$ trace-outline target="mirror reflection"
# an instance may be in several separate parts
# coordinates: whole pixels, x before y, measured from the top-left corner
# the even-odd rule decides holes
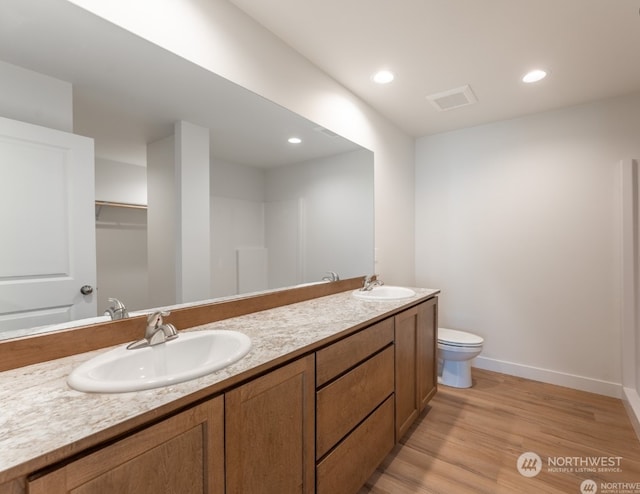
[[[133,311],[319,281],[331,270],[346,278],[373,272],[373,153],[216,75],[63,1],[7,0],[0,7],[0,76],[4,97],[0,97],[0,116],[92,138],[94,146],[95,195],[89,205],[96,251],[82,253],[83,258],[95,258],[94,292],[89,296],[78,295],[79,285],[72,293],[99,316],[107,309],[110,296],[120,299]],[[204,202],[206,225],[187,241],[187,249],[195,243],[207,244],[205,294],[188,275],[177,281],[173,261],[157,263],[157,244],[177,246],[183,238],[178,232],[191,217],[176,222],[159,214],[163,211],[151,201],[160,194],[151,179],[160,160],[176,161],[178,134],[184,139],[183,128],[204,130],[206,141],[199,141],[199,152],[207,155],[207,196]],[[9,282],[21,278],[9,269],[0,268],[0,319],[0,339],[34,332],[32,327],[66,322],[73,317],[73,311],[57,310],[35,318],[19,307],[8,290]],[[185,196],[202,194],[200,185],[163,202],[172,207],[169,214],[186,209]],[[21,211],[11,207],[0,213],[23,230],[32,229],[31,217],[21,217]],[[5,159],[0,172],[24,189],[32,187],[32,178],[17,175]],[[161,223],[162,240],[157,242],[151,234],[153,220]],[[301,139],[296,145],[286,142],[291,136]],[[64,101],[67,86],[72,97]],[[41,88],[53,88],[50,95]]]

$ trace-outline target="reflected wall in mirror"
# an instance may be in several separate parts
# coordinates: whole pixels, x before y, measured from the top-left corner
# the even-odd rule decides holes
[[[204,232],[210,245],[210,298],[318,281],[330,270],[346,278],[374,272],[373,154],[339,136],[169,52],[62,0],[43,3],[36,0],[5,0],[0,7],[0,116],[94,138],[95,150],[95,204],[90,207],[95,219],[97,281],[95,295],[98,317],[104,312],[109,296],[121,299],[131,311],[167,305],[169,300],[156,300],[150,295],[147,227],[147,148],[151,144],[171,137],[177,122],[187,122],[209,130],[209,230]],[[0,339],[34,332],[31,328],[4,325],[0,313]],[[15,208],[1,213],[22,222]],[[294,145],[286,141],[294,135],[303,141]],[[64,315],[50,323],[65,323]],[[174,298],[173,303],[191,302]]]

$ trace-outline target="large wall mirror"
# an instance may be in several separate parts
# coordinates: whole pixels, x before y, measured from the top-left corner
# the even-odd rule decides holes
[[[95,139],[95,223],[97,271],[97,317],[102,315],[111,296],[120,299],[133,311],[168,305],[166,300],[154,300],[149,290],[147,219],[147,177],[148,145],[171,136],[177,122],[186,122],[209,130],[210,156],[210,299],[318,281],[330,270],[345,278],[373,272],[374,250],[373,154],[336,134],[89,13],[62,0],[6,0],[0,10],[0,69],[19,67],[72,84],[73,133]],[[0,339],[34,333],[33,328],[4,325],[0,315]],[[0,116],[22,120],[19,110],[6,111],[6,99],[0,99]],[[289,144],[288,137],[299,137],[301,143]],[[21,212],[13,209],[10,213],[15,219]]]

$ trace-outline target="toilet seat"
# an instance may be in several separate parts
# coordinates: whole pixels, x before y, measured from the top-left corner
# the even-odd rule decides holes
[[[475,348],[483,346],[484,340],[482,337],[462,331],[445,328],[438,328],[438,343],[442,345],[453,347]]]

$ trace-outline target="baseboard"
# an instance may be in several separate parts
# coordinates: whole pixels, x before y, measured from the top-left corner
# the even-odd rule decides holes
[[[472,365],[478,368],[502,373],[533,380],[599,394],[621,399],[623,397],[622,384],[598,380],[570,374],[509,362],[479,356],[474,359]]]
[[[623,389],[624,396],[623,397],[623,402],[628,413],[630,420],[638,438],[640,441],[640,396],[637,390],[625,387]]]

